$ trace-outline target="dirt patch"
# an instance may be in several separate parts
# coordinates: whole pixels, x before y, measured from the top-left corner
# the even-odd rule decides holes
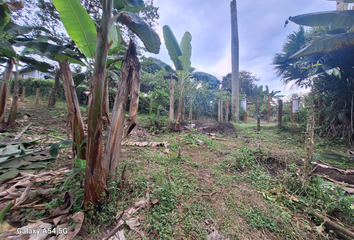
[[[193,128],[199,133],[203,133],[205,134],[212,133],[218,133],[222,135],[236,135],[236,130],[233,124],[232,124],[228,122],[203,122],[195,121],[191,124],[195,124]],[[180,126],[183,133],[190,130],[188,129],[190,124],[186,122],[181,122]]]

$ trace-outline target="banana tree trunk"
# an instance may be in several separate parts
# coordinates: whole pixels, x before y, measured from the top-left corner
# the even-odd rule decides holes
[[[103,111],[102,116],[103,114],[103,124],[104,126],[108,126],[110,121],[109,120],[109,100],[108,83],[108,78],[105,79],[104,94],[104,102],[102,110]]]
[[[85,151],[86,151],[82,143],[85,135],[84,131],[83,122],[79,106],[78,99],[76,93],[74,82],[72,77],[72,73],[70,69],[69,62],[65,60],[59,63],[62,74],[63,86],[67,104],[68,109],[68,113],[67,122],[69,122],[71,126],[71,132],[73,140],[76,144],[75,148],[76,156],[81,159],[86,159],[86,155]]]
[[[12,126],[16,119],[17,112],[18,108],[18,103],[19,95],[18,97],[19,91],[19,84],[18,79],[19,81],[18,63],[16,61],[15,68],[16,66],[16,70],[14,82],[14,92],[13,97],[12,104],[10,112],[8,119],[7,126]]]
[[[104,159],[104,167],[106,173],[111,173],[113,179],[117,180],[117,170],[120,156],[122,136],[123,138],[124,120],[129,93],[131,97],[129,113],[129,117],[127,121],[127,128],[125,136],[127,136],[132,130],[136,124],[138,109],[139,94],[141,77],[141,68],[139,60],[137,57],[136,48],[135,44],[131,41],[127,50],[125,60],[123,61],[121,75],[117,93],[116,94],[115,101],[113,109],[111,122],[108,134],[108,137],[106,145],[106,151]]]
[[[180,120],[181,118],[182,102],[183,87],[184,83],[184,78],[182,74],[180,82],[180,88],[179,101],[178,106],[177,117],[175,127],[175,131],[179,131]]]
[[[113,42],[108,43],[111,23],[110,23],[113,4],[113,0],[102,0],[102,15],[100,27],[97,31],[97,37],[95,59],[92,87],[92,99],[88,113],[88,128],[86,154],[87,159],[85,180],[84,203],[85,209],[92,209],[102,205],[108,200],[108,190],[106,184],[106,172],[104,171],[103,160],[103,152],[102,127],[103,123],[102,114],[102,108],[104,101],[104,94],[106,74],[106,64],[108,52]]]
[[[9,84],[7,83],[2,82],[1,84],[0,82],[0,124],[4,125],[5,121],[5,112],[6,108],[7,98],[8,97],[7,92]],[[8,59],[6,69],[4,75],[4,79],[8,81],[11,81],[11,79],[14,63],[15,65],[15,59],[13,58],[9,60]]]
[[[171,77],[170,82],[170,102],[169,119],[169,128],[172,129],[173,129],[174,111],[174,78]]]
[[[60,84],[60,77],[62,72],[61,72],[60,68],[56,70],[55,79],[53,80],[55,80],[53,88],[49,96],[48,105],[48,107],[52,107],[55,106],[56,102],[56,94],[59,88]]]

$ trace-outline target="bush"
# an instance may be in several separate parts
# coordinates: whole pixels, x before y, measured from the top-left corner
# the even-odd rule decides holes
[[[40,96],[43,97],[49,97],[49,95],[54,85],[54,80],[52,79],[41,79],[31,78],[31,77],[26,79],[20,78],[19,81],[19,93],[21,96],[22,92],[22,87],[25,87],[25,96],[37,95],[36,94],[36,89],[39,88],[40,90]],[[87,104],[87,98],[84,94],[84,92],[89,90],[88,86],[82,85],[78,85],[80,86],[76,86],[76,93],[78,98],[78,102],[81,104]],[[65,95],[62,82],[60,82],[60,84],[59,88],[57,92],[57,99],[61,100],[66,101]],[[114,95],[116,91],[117,90],[110,89],[109,92],[109,104],[110,108],[112,108],[114,103]],[[14,86],[14,81],[11,81],[11,92],[13,92]]]

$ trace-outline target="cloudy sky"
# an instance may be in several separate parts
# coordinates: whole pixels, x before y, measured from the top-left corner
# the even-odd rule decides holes
[[[250,71],[256,75],[261,79],[260,85],[268,85],[271,90],[280,90],[286,94],[291,92],[279,82],[280,78],[275,75],[271,64],[274,55],[280,52],[287,35],[298,29],[297,24],[291,23],[284,29],[284,22],[288,17],[306,13],[322,11],[335,10],[335,1],[317,0],[260,0],[256,1],[242,0],[237,0],[238,21],[240,48],[240,69]],[[202,71],[207,72],[216,76],[220,79],[231,71],[231,47],[230,0],[206,0],[202,1],[190,0],[154,0],[154,5],[158,7],[160,16],[159,22],[157,30],[163,42],[162,27],[169,24],[179,43],[185,31],[189,31],[192,35],[192,66],[196,67],[198,71]],[[160,54],[154,56],[168,63],[173,64],[169,57],[164,43],[162,43]],[[302,89],[295,89],[292,92],[298,91]]]

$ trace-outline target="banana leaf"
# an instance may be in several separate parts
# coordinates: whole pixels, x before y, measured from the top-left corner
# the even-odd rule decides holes
[[[75,0],[53,0],[52,2],[58,11],[62,22],[67,32],[71,39],[73,39],[75,43],[85,56],[93,59],[95,53],[96,47],[97,33],[94,21],[91,18],[87,12],[80,3],[79,1]]]
[[[174,64],[176,70],[180,71],[184,70],[183,69],[182,61],[178,58],[181,56],[182,56],[182,52],[178,43],[172,31],[168,25],[164,25],[166,26],[163,26],[163,34],[165,42],[166,47],[168,51],[168,53],[171,59]]]

